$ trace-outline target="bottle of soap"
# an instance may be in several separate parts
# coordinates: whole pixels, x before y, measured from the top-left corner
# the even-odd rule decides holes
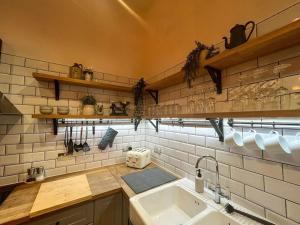
[[[199,193],[203,193],[204,191],[204,180],[202,176],[201,171],[202,170],[198,169],[196,170],[195,185],[195,191]]]

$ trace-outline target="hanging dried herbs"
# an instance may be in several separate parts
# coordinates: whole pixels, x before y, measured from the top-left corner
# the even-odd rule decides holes
[[[141,119],[143,115],[143,95],[144,89],[146,85],[146,84],[143,78],[141,78],[134,87],[134,103],[135,105],[134,118],[139,119]]]
[[[184,80],[187,82],[188,88],[191,88],[191,82],[195,79],[199,72],[200,66],[200,58],[199,60],[200,55],[203,50],[208,50],[206,58],[209,58],[217,54],[218,54],[218,52],[213,45],[210,47],[209,47],[197,41],[195,42],[197,47],[187,56],[186,62],[182,69],[183,71],[184,69]]]

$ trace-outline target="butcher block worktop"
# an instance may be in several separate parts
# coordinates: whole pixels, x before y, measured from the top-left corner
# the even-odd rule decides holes
[[[92,200],[110,195],[122,191],[130,198],[135,195],[135,194],[127,184],[123,180],[121,176],[134,172],[139,171],[139,169],[129,168],[124,163],[87,171],[79,172],[46,179],[43,183],[27,184],[22,184],[16,187],[0,207],[0,224],[19,224],[27,221],[34,217],[50,212],[54,211],[76,204],[86,201]],[[71,195],[59,200],[55,199],[50,203],[48,199],[46,204],[41,200],[53,195],[55,196],[62,195],[70,189],[70,183],[74,186],[74,182],[81,182],[81,190],[86,190],[77,197]],[[156,167],[156,164],[151,164],[145,168],[151,168]],[[55,185],[59,185],[59,192],[53,188]],[[53,189],[51,193],[46,193],[44,192],[49,189]]]

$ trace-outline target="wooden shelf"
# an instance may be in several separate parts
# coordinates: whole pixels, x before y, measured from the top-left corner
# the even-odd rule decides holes
[[[253,39],[233,49],[226,50],[223,52],[209,59],[203,61],[201,64],[203,67],[208,66],[213,68],[219,70],[225,69],[231,66],[237,65],[255,58],[267,55],[272,53],[295,45],[300,44],[300,20],[297,20],[283,27],[261,36]],[[158,90],[182,83],[184,82],[184,75],[183,70],[179,72],[174,74],[157,81],[149,84],[146,89]],[[201,75],[205,74],[204,69],[201,69],[199,74]]]
[[[202,63],[203,66],[209,66],[220,70],[248,61],[257,57],[265,56],[266,55],[295,45],[300,44],[300,19],[285,26],[275,30],[271,32],[261,36],[253,39],[233,49],[227,50],[207,60]]]
[[[300,110],[273,110],[271,111],[257,111],[237,112],[225,112],[207,113],[189,114],[171,115],[167,115],[159,118],[245,118],[266,117],[300,117]],[[149,119],[151,118],[146,118]]]
[[[146,86],[146,90],[160,90],[172,86],[186,82],[184,80],[184,72],[182,71],[180,71],[176,73],[172,75],[171,75],[159,80],[149,84],[149,85]],[[207,72],[203,70],[205,69],[201,69],[198,76],[200,76],[206,73]]]
[[[184,82],[184,75],[183,71],[181,71],[174,74],[157,81],[149,84],[149,85],[146,86],[146,90],[158,90],[162,89],[175,85],[179,84]]]
[[[48,115],[42,114],[34,114],[33,113],[32,118],[43,119],[131,119],[131,117],[129,116],[114,116],[96,115],[66,115],[52,114]]]
[[[57,81],[61,83],[79,86],[82,86],[92,88],[96,88],[110,90],[119,91],[130,92],[132,91],[132,87],[128,86],[124,86],[111,84],[102,82],[91,81],[87,81],[78,79],[63,77],[39,73],[33,73],[33,76],[36,80],[40,81],[53,82]]]

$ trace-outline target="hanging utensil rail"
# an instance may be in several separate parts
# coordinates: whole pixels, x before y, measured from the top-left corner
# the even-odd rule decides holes
[[[236,126],[237,127],[249,127],[250,124],[250,127],[255,127],[253,126],[257,125],[261,128],[270,128],[270,125],[272,128],[291,129],[300,129],[300,119],[298,123],[294,122],[290,122],[286,121],[285,122],[277,121],[240,121],[232,119],[228,119],[228,125],[232,127]]]
[[[53,131],[54,135],[57,135],[58,130],[58,126],[61,125],[66,127],[71,125],[82,124],[82,126],[93,126],[93,135],[94,133],[94,126],[97,125],[113,125],[111,124],[118,125],[125,125],[132,124],[134,123],[134,119],[83,119],[85,120],[80,119],[76,120],[77,119],[68,120],[70,119],[52,119],[53,127]]]
[[[129,124],[133,123],[133,119],[83,119],[85,120],[80,119],[76,120],[77,119],[68,120],[70,119],[58,119],[58,123],[63,125],[74,124],[82,124],[82,126],[92,126],[92,124],[99,125],[117,124]]]

